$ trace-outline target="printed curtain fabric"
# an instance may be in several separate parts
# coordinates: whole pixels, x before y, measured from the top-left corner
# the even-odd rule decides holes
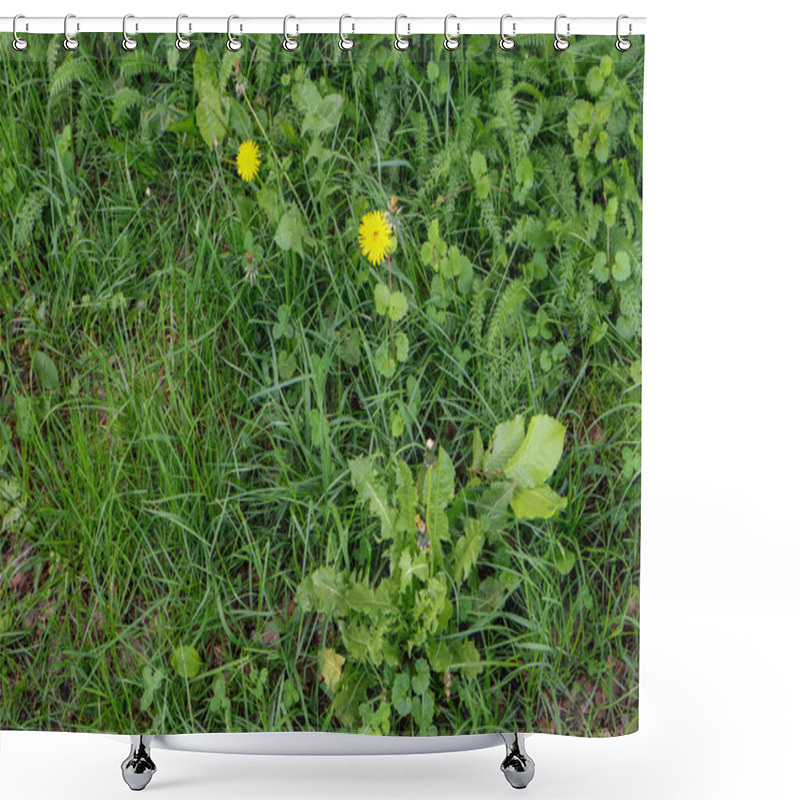
[[[335,36],[302,35],[296,52],[284,51],[281,36],[247,36],[240,52],[228,52],[224,35],[192,35],[190,48],[179,52],[173,35],[140,36],[137,50],[124,52],[118,34],[78,34],[79,48],[69,53],[58,36],[33,36],[25,53],[0,38],[0,519],[0,728],[125,733],[317,731],[424,736],[516,731],[609,737],[637,730],[640,504],[643,38],[621,53],[613,36],[577,37],[560,53],[549,36],[520,36],[506,53],[495,36],[464,36],[454,52],[442,47],[442,36],[419,36],[401,53],[390,36],[360,36],[346,53]]]

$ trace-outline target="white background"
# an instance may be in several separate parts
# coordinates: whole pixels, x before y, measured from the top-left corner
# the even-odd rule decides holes
[[[199,0],[178,4],[140,0],[126,7],[108,2],[24,1],[2,11],[32,16],[93,15],[305,15],[501,15],[646,16],[644,222],[645,226],[643,532],[640,732],[616,740],[586,740],[540,735],[527,740],[538,770],[527,796],[543,799],[560,798],[797,798],[800,773],[793,767],[800,745],[800,707],[797,664],[800,603],[798,584],[798,444],[797,350],[800,309],[798,266],[798,130],[796,126],[798,12],[796,4],[645,2],[508,3],[500,7],[476,0],[432,0],[390,5],[351,0],[344,6],[301,0],[265,5],[242,1],[235,7]],[[477,752],[428,756],[327,758],[234,757],[154,752],[159,770],[146,793],[154,798],[450,798],[509,798],[512,792],[498,770],[503,748]],[[0,795],[4,798],[104,798],[129,796],[118,771],[128,746],[100,736],[5,732],[0,753]]]

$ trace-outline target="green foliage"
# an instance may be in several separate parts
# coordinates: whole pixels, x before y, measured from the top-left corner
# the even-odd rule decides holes
[[[420,731],[429,731],[436,703],[430,668],[442,675],[461,670],[469,683],[481,670],[481,657],[475,641],[460,634],[455,623],[453,589],[474,581],[489,527],[496,531],[510,523],[505,511],[510,506],[517,519],[548,518],[567,503],[544,483],[552,474],[561,456],[565,427],[546,415],[533,416],[526,431],[523,415],[498,425],[486,451],[476,428],[472,444],[473,478],[458,487],[455,466],[443,446],[435,457],[429,442],[424,465],[415,474],[403,459],[360,456],[347,462],[358,503],[380,524],[375,543],[389,567],[362,577],[328,566],[319,567],[300,584],[295,600],[303,610],[314,610],[336,621],[346,657],[326,648],[323,652],[323,678],[342,722],[352,717],[354,705],[358,705],[362,725],[383,727],[372,717],[373,708],[361,690],[353,690],[366,670],[381,669],[392,675],[393,704],[387,718],[411,716]]]

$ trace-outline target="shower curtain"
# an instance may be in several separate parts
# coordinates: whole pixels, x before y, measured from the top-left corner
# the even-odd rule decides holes
[[[302,35],[293,53],[275,35],[247,36],[239,52],[228,51],[223,35],[197,34],[182,52],[171,35],[140,36],[136,50],[123,51],[118,34],[86,33],[69,53],[58,36],[32,36],[24,53],[0,37],[0,519],[0,729],[177,733],[298,730],[422,736],[516,731],[607,737],[637,730],[640,501],[643,37],[621,53],[613,36],[574,37],[561,53],[550,36],[517,36],[514,50],[501,50],[497,36],[462,36],[457,50],[443,49],[441,36],[412,36],[409,50],[396,49],[393,37],[360,35],[348,52],[331,35]]]

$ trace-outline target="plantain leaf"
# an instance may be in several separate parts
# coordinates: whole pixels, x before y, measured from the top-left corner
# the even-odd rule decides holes
[[[490,447],[485,459],[484,471],[491,472],[502,470],[511,456],[516,452],[522,443],[525,433],[524,415],[517,415],[511,420],[498,424],[495,429]]]
[[[561,457],[566,429],[561,423],[546,414],[532,417],[524,440],[505,465],[504,470],[507,477],[523,487],[534,488],[549,478]]]
[[[511,506],[516,519],[549,518],[557,511],[564,508],[567,503],[566,498],[561,497],[547,485],[542,485],[531,489],[527,488],[517,487],[511,499]]]

